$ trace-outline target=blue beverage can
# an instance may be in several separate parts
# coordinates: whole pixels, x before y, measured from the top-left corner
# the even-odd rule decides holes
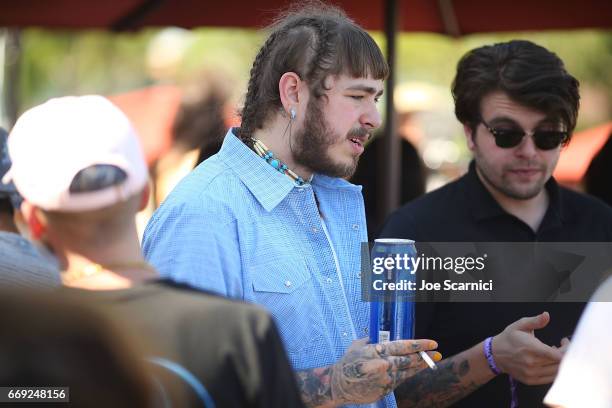
[[[415,286],[416,278],[413,266],[413,261],[416,256],[416,248],[413,240],[401,239],[376,239],[371,252],[371,265],[374,288],[386,288],[380,292],[376,290],[376,300],[372,300],[370,304],[370,343],[377,343],[405,339],[412,339],[414,335],[414,290],[409,290],[410,281]]]

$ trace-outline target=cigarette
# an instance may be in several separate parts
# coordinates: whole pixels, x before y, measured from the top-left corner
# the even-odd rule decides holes
[[[434,362],[426,352],[422,351],[419,352],[420,355],[427,364],[432,370],[436,370],[437,368],[437,367]]]

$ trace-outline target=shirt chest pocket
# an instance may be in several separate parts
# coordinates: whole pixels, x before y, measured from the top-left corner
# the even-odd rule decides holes
[[[295,353],[301,351],[310,346],[322,336],[316,323],[320,313],[320,303],[310,273],[303,260],[292,260],[294,261],[266,262],[252,266],[251,271],[255,301],[266,308],[273,316],[283,339],[286,348],[289,353]]]

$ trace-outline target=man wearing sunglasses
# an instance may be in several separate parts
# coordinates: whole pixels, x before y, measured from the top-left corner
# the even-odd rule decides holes
[[[512,41],[473,49],[460,60],[452,89],[457,119],[463,124],[468,147],[474,155],[468,173],[457,180],[406,205],[390,216],[380,236],[412,239],[425,242],[612,242],[612,210],[600,201],[558,186],[552,175],[564,145],[569,142],[576,123],[579,103],[578,81],[566,71],[563,63],[556,55],[542,47],[527,41]],[[416,303],[416,337],[436,338],[444,355],[452,356],[440,362],[437,370],[427,370],[410,379],[395,391],[400,406],[511,407],[539,407],[556,373],[568,340],[564,338],[572,333],[583,308],[583,303],[432,303]],[[510,269],[513,276],[520,271]]]

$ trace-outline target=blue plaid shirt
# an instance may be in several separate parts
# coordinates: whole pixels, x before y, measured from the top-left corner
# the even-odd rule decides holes
[[[367,241],[365,214],[361,188],[341,179],[315,175],[310,185],[297,187],[290,178],[279,173],[237,138],[230,129],[219,153],[208,159],[182,180],[152,217],[145,231],[143,245],[145,256],[163,275],[196,287],[212,290],[224,295],[263,305],[273,316],[283,339],[290,362],[298,370],[330,365],[338,361],[354,339],[368,337],[369,304],[361,301],[360,244]],[[391,393],[379,406],[396,407]],[[322,219],[315,200],[315,193],[319,203]]]

